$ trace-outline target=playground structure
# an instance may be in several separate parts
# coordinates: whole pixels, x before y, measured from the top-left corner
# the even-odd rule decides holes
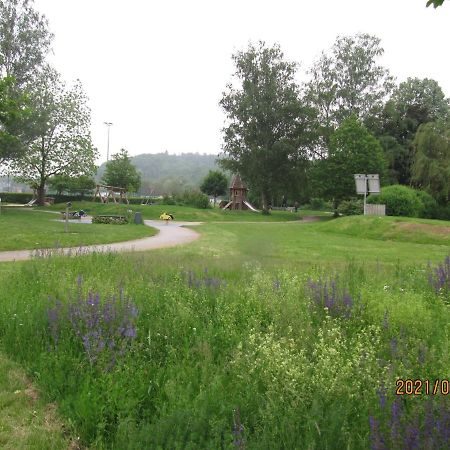
[[[259,212],[247,201],[246,196],[248,189],[241,179],[240,174],[235,174],[233,177],[229,190],[230,190],[230,200],[223,208],[223,210],[227,209],[236,210],[250,210],[255,212]]]
[[[93,199],[94,203],[98,197],[102,203],[108,203],[111,201],[115,203],[120,203],[125,202],[129,205],[129,201],[126,194],[126,189],[118,187],[97,184]]]

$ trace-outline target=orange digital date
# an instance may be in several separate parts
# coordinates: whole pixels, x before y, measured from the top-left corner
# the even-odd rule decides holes
[[[439,395],[449,395],[449,380],[447,379],[424,380],[418,379],[398,379],[396,382],[396,388],[395,395]]]

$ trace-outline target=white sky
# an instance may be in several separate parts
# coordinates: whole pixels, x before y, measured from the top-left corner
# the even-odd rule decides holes
[[[55,34],[53,46],[54,54],[50,60],[68,82],[80,78],[88,96],[92,114],[92,138],[101,155],[99,162],[106,160],[107,128],[102,122],[111,121],[110,155],[125,147],[131,155],[166,151],[170,153],[193,152],[217,154],[221,150],[224,115],[217,104],[234,70],[230,56],[237,50],[245,49],[249,41],[265,40],[269,45],[278,42],[288,59],[297,61],[305,71],[321,51],[331,47],[337,36],[366,32],[381,38],[385,54],[381,61],[400,82],[408,77],[433,78],[440,84],[446,95],[450,97],[450,84],[448,48],[450,41],[450,0],[437,10],[425,7],[425,0],[163,0],[35,0],[35,8],[48,18],[51,31]]]

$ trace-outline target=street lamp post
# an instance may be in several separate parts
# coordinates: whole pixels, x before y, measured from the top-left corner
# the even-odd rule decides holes
[[[107,161],[109,161],[109,151],[110,133],[110,127],[114,124],[111,122],[104,122],[108,129],[107,136]]]

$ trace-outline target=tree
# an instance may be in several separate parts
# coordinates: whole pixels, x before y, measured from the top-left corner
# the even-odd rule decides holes
[[[355,116],[351,116],[344,121],[331,137],[328,158],[316,161],[313,170],[313,182],[317,190],[325,197],[333,200],[335,212],[340,201],[355,195],[354,173],[373,173],[384,174],[386,164],[381,146],[377,139],[365,128]]]
[[[383,66],[377,65],[376,60],[383,55],[384,51],[381,47],[379,38],[366,34],[358,34],[354,36],[344,36],[338,37],[330,52],[323,52],[320,58],[312,67],[310,71],[311,78],[306,87],[306,98],[309,105],[317,109],[318,113],[318,127],[321,138],[315,157],[325,157],[330,137],[335,129],[347,118],[353,115],[363,120],[367,120],[381,111],[386,97],[393,87],[393,79]]]
[[[56,175],[58,176],[51,177],[48,181],[48,185],[57,192],[58,195],[60,195],[64,192],[79,194],[83,197],[86,192],[95,189],[96,183],[92,177],[87,175],[81,175],[77,177],[73,177],[62,175]]]
[[[445,0],[428,0],[426,6],[429,7],[431,5],[433,5],[435,9],[436,8],[442,5],[444,1]]]
[[[121,149],[119,153],[112,156],[112,160],[107,162],[104,174],[102,180],[106,185],[123,188],[128,191],[135,192],[139,190],[141,183],[141,178],[135,167],[132,163],[127,151],[125,149]]]
[[[76,176],[93,173],[95,169],[94,161],[97,156],[97,150],[92,145],[90,133],[90,111],[86,104],[87,100],[80,82],[76,82],[71,89],[67,89],[57,72],[47,67],[36,81],[30,95],[30,100],[32,111],[32,119],[37,137],[28,146],[26,154],[19,160],[12,162],[10,170],[18,181],[28,183],[37,189],[37,203],[43,205],[45,195],[45,186],[50,177],[57,175]]]
[[[224,130],[224,156],[220,162],[221,166],[234,172],[239,172],[253,190],[261,195],[264,213],[268,211],[268,203],[272,191],[278,186],[288,183],[288,178],[293,168],[307,161],[306,145],[310,136],[309,121],[311,110],[303,106],[299,99],[299,89],[295,81],[296,64],[284,60],[284,56],[278,44],[268,49],[262,41],[256,45],[250,44],[247,50],[238,52],[232,57],[236,66],[235,78],[238,88],[229,83],[220,103],[227,116],[228,125]]]
[[[24,152],[25,148],[23,144],[23,135],[24,125],[29,114],[26,103],[26,96],[11,95],[14,83],[12,77],[7,77],[0,80],[0,165],[5,162],[12,159],[17,158]]]
[[[405,82],[401,83],[393,92],[391,97],[385,106],[379,122],[373,129],[385,148],[390,154],[386,155],[389,162],[389,169],[394,177],[392,181],[404,184],[409,184],[411,180],[411,168],[413,153],[412,142],[418,129],[421,124],[438,120],[446,120],[450,115],[449,102],[438,83],[431,79],[408,78]],[[389,147],[384,146],[388,142],[390,143]]]
[[[214,204],[215,206],[217,196],[223,195],[226,193],[227,185],[228,184],[227,179],[223,173],[219,171],[209,171],[208,175],[204,179],[199,189],[204,193],[208,195],[212,195],[214,198]]]
[[[19,87],[34,79],[36,75],[43,66],[46,55],[49,51],[53,35],[49,32],[47,19],[33,9],[33,0],[0,0],[0,72],[1,76],[14,77]]]
[[[414,158],[412,166],[412,179],[413,183],[429,192],[440,204],[447,204],[450,199],[450,123],[442,121],[422,124],[416,134],[413,144],[414,154]]]

